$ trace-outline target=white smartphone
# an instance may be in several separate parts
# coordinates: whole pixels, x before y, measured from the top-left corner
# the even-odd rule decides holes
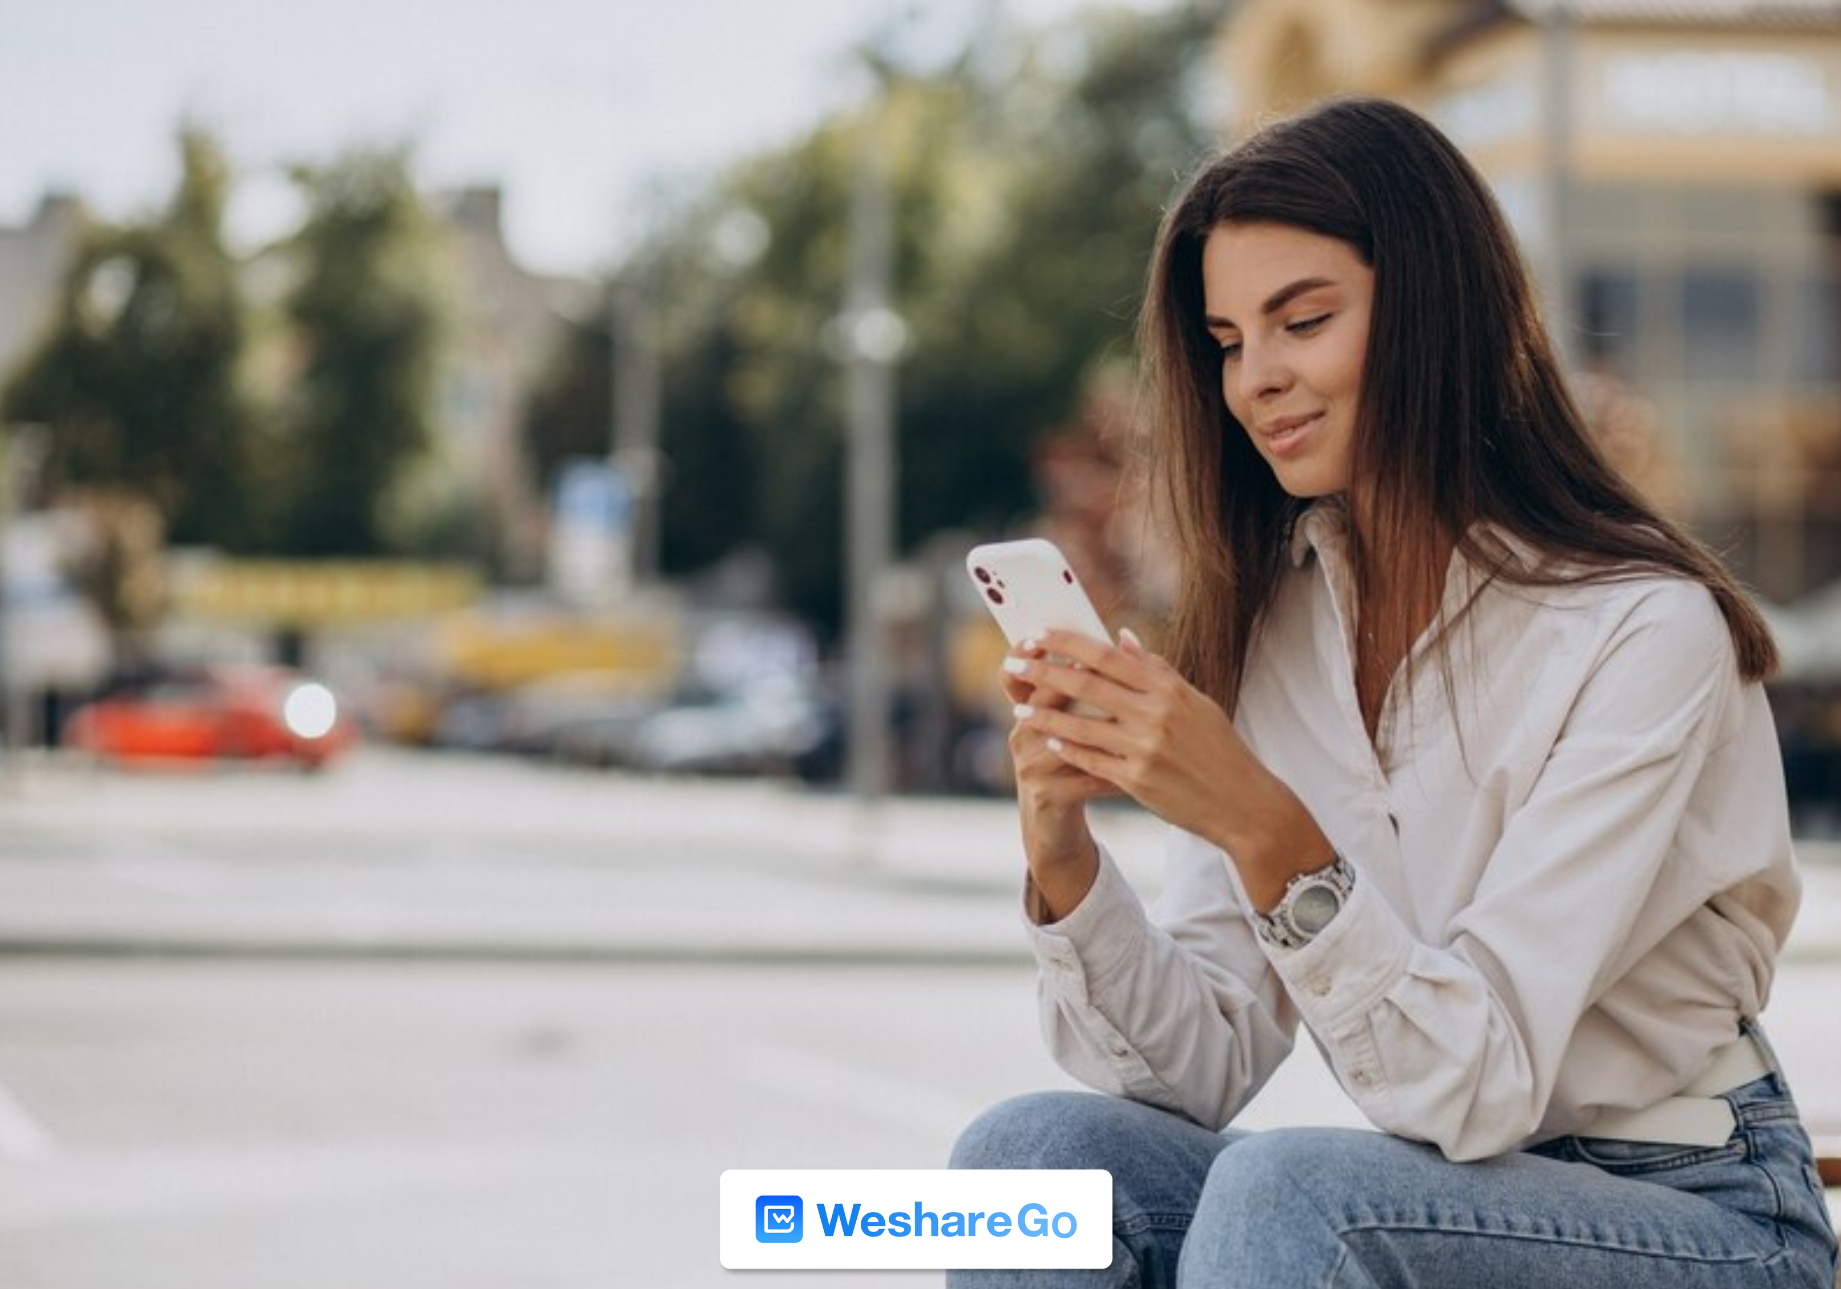
[[[1074,631],[1110,645],[1113,638],[1060,550],[1050,541],[1037,538],[979,545],[967,553],[966,567],[982,599],[1012,645],[1050,629]]]

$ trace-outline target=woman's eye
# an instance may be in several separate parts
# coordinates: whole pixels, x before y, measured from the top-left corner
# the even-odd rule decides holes
[[[1306,335],[1313,333],[1329,320],[1333,315],[1327,313],[1322,315],[1300,320],[1287,325],[1287,330],[1293,334]]]
[[[1236,359],[1240,356],[1242,345],[1237,341],[1220,341],[1219,346],[1221,355],[1224,360],[1231,360]]]

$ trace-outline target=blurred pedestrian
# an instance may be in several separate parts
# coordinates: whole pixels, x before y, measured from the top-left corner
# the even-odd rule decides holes
[[[1440,1286],[1833,1286],[1836,1246],[1794,1103],[1756,1022],[1800,897],[1776,741],[1762,688],[1777,652],[1761,616],[1712,554],[1657,511],[1604,460],[1563,382],[1507,223],[1476,171],[1432,125],[1396,104],[1344,99],[1267,128],[1202,169],[1163,223],[1142,322],[1156,468],[1177,540],[1179,596],[1159,657],[1126,632],[1117,648],[1054,632],[1005,660],[1044,1027],[1060,1064],[1102,1093],[1038,1093],[991,1109],[958,1142],[957,1167],[1108,1168],[1114,1180],[1115,1260],[1106,1272],[955,1272],[953,1285]],[[1301,1023],[1376,1132],[1230,1126],[1290,1051]],[[1164,901],[1148,914],[1086,826],[1086,802],[1124,792],[1172,824]]]

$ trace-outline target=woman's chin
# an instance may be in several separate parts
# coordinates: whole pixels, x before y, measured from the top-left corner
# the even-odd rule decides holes
[[[1275,477],[1284,491],[1295,498],[1306,500],[1319,498],[1346,491],[1347,480],[1330,471],[1319,468],[1313,469],[1310,463],[1288,463],[1274,465]]]

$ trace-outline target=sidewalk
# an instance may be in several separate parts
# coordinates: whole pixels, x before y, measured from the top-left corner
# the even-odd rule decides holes
[[[1001,801],[892,799],[868,811],[844,797],[766,783],[634,779],[514,761],[369,751],[333,773],[314,779],[262,772],[124,774],[46,763],[0,783],[0,953],[603,959],[613,961],[1026,962],[1016,900],[1022,863],[1012,805]],[[1115,812],[1099,828],[1135,877],[1155,883],[1160,824]]]
[[[847,798],[774,784],[632,779],[522,763],[374,751],[317,780],[265,773],[97,774],[54,764],[30,769],[0,784],[0,953],[605,959],[611,961],[917,962],[966,965],[1027,962],[1018,902],[1022,858],[1010,801],[894,798],[867,810]],[[1785,963],[1841,961],[1841,844],[1803,845],[1805,903]],[[1141,811],[1107,805],[1094,828],[1147,899],[1158,890],[1163,825]]]

